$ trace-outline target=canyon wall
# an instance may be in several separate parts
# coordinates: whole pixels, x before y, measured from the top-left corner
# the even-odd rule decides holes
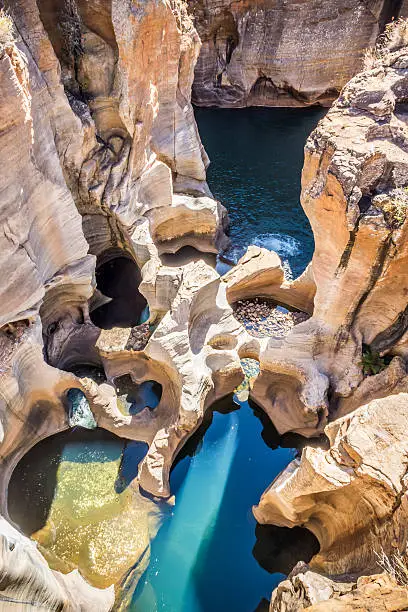
[[[338,100],[307,141],[302,179],[302,204],[311,223],[315,240],[315,251],[307,276],[314,281],[313,317],[299,325],[279,344],[272,338],[261,356],[261,373],[254,385],[253,397],[267,410],[279,431],[295,430],[305,435],[313,435],[323,429],[328,420],[345,414],[370,400],[403,390],[406,325],[406,221],[408,161],[406,146],[407,137],[406,100],[407,87],[406,64],[406,22],[390,31],[387,45],[378,51],[380,57],[371,57],[368,69],[353,78],[343,90]],[[256,283],[263,284],[261,272]]]
[[[69,0],[20,0],[1,4],[10,16],[0,15],[0,157],[2,166],[1,249],[0,264],[2,269],[0,328],[1,512],[7,519],[7,485],[15,464],[37,441],[68,428],[70,408],[67,394],[73,387],[85,394],[99,424],[124,436],[153,443],[158,431],[179,417],[180,395],[177,389],[171,406],[163,402],[157,417],[146,424],[147,409],[138,420],[119,411],[113,378],[102,390],[92,380],[75,376],[69,370],[80,364],[102,367],[103,354],[113,348],[101,339],[101,351],[95,346],[102,331],[91,322],[90,313],[110,300],[95,288],[95,270],[113,256],[124,255],[139,269],[141,287],[149,301],[151,323],[164,316],[183,281],[183,269],[163,266],[159,254],[174,251],[186,245],[215,253],[227,241],[223,229],[227,218],[224,209],[212,197],[205,180],[207,157],[200,141],[190,101],[191,84],[200,41],[182,2],[77,2]],[[0,533],[3,542],[2,575],[10,581],[4,594],[16,603],[25,602],[52,610],[111,609],[119,584],[103,590],[90,587],[77,571],[64,575],[51,571],[31,542],[2,520]],[[137,382],[145,376],[159,378],[171,397],[166,351],[155,353],[133,352],[117,369],[132,371]],[[168,458],[153,480],[166,483],[176,443]],[[124,559],[123,578],[129,580],[128,569],[139,561],[118,552],[118,559]],[[148,561],[148,535],[143,534],[140,571]],[[213,388],[212,369],[204,369],[208,391]],[[203,272],[202,284],[213,280],[213,270]],[[155,375],[142,369],[150,359]],[[242,376],[238,365],[235,381]],[[198,402],[197,411],[205,409]]]
[[[191,0],[189,9],[202,42],[202,46],[195,72],[193,99],[195,104],[205,106],[244,107],[249,106],[302,106],[319,103],[326,106],[336,98],[340,90],[353,75],[361,69],[365,49],[372,46],[386,22],[398,16],[401,2],[393,0],[332,0],[324,2],[316,0],[281,2],[277,0],[262,0],[229,2],[209,0]]]
[[[324,431],[330,447],[306,447],[300,456],[266,490],[254,512],[258,522],[290,527],[301,524],[311,530],[319,540],[320,550],[310,563],[312,569],[325,576],[358,575],[377,570],[380,556],[406,551],[407,483],[406,415],[408,383],[406,361],[407,259],[408,116],[406,103],[408,92],[408,23],[402,20],[386,30],[373,53],[366,58],[365,70],[350,80],[331,109],[307,141],[302,179],[302,204],[311,223],[315,239],[315,252],[307,274],[313,278],[316,287],[311,318],[295,327],[280,344],[271,338],[260,356],[260,374],[254,383],[252,393],[281,432],[293,430],[311,436]],[[278,592],[273,599],[271,610],[302,609],[283,605]],[[343,609],[337,600],[330,606],[315,609]],[[345,606],[350,599],[345,594],[342,600]],[[261,288],[263,272],[257,280]]]
[[[124,438],[143,441],[149,446],[132,487],[141,496],[140,488],[156,497],[169,498],[169,469],[181,447],[201,423],[206,409],[217,399],[232,392],[244,378],[240,360],[246,356],[260,361],[260,375],[252,384],[251,395],[270,417],[280,433],[295,431],[309,437],[321,434],[328,422],[329,451],[308,448],[266,492],[254,513],[262,523],[305,524],[318,536],[322,548],[313,567],[332,573],[369,567],[373,560],[372,529],[383,547],[406,542],[405,530],[399,529],[405,510],[405,461],[407,302],[406,292],[407,135],[408,62],[406,25],[390,31],[367,61],[367,70],[354,78],[307,142],[301,201],[311,222],[317,247],[311,264],[301,278],[288,282],[277,254],[252,247],[234,270],[222,278],[204,260],[165,266],[163,256],[188,246],[213,254],[226,245],[226,212],[208,190],[205,172],[208,161],[195,124],[190,98],[196,60],[196,93],[205,62],[216,66],[216,87],[204,88],[212,97],[200,102],[234,105],[253,103],[326,103],[359,66],[363,47],[371,43],[395,5],[381,2],[347,3],[335,10],[318,2],[257,5],[255,11],[234,4],[212,23],[203,4],[190,3],[204,47],[182,0],[152,2],[109,0],[16,0],[7,4],[14,32],[0,31],[0,144],[2,208],[1,234],[0,391],[1,446],[0,511],[7,520],[7,485],[18,460],[39,440],[69,427],[69,390],[82,392],[98,425]],[[7,596],[57,610],[109,610],[120,593],[132,594],[130,565],[140,574],[148,562],[149,539],[155,532],[143,527],[141,550],[125,559],[122,578],[101,590],[88,585],[77,570],[65,575],[52,571],[30,541],[1,520],[3,572],[10,586]],[[92,321],[96,311],[112,301],[96,285],[97,271],[119,256],[136,266],[139,289],[149,308],[148,324],[99,327]],[[311,315],[283,337],[252,337],[234,316],[233,305],[239,298],[267,296]],[[162,386],[162,397],[154,413],[146,406],[139,414],[123,414],[118,400],[117,381],[126,375],[134,385],[153,379]],[[260,39],[277,43],[272,51],[265,42],[265,55],[289,66],[286,72],[245,61],[245,53],[258,56]],[[78,365],[95,366],[104,371],[104,382],[72,373]],[[199,10],[209,18],[211,37],[205,36]],[[234,61],[246,87],[233,85]],[[349,512],[348,493],[353,493],[358,513]],[[280,36],[259,28],[276,22]],[[321,63],[323,39],[330,61]]]

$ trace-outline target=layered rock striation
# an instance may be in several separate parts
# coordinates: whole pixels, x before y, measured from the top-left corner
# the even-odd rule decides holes
[[[113,366],[105,365],[110,377],[106,386],[69,372],[80,365],[101,367],[113,349],[89,317],[95,309],[113,300],[95,289],[95,271],[117,257],[127,258],[139,269],[140,287],[149,301],[151,323],[160,321],[188,277],[183,269],[163,266],[160,253],[173,252],[186,245],[215,253],[225,242],[226,211],[211,196],[204,178],[208,161],[200,141],[190,101],[193,70],[200,43],[182,2],[129,3],[31,0],[7,5],[9,17],[2,14],[1,26],[10,30],[1,33],[0,65],[2,196],[2,244],[0,262],[3,272],[0,338],[1,348],[0,415],[1,423],[1,513],[7,518],[7,484],[18,459],[40,440],[69,427],[69,391],[76,388],[84,394],[99,425],[129,438],[146,441],[161,449],[157,438],[167,439],[170,425],[177,438],[181,390],[170,376],[181,378],[173,359],[160,354],[160,342],[152,340],[151,348],[143,353],[150,331],[142,343],[124,342],[130,349],[121,354],[120,372],[133,375],[135,384],[143,381],[145,374],[162,381],[173,400],[159,408],[157,419],[125,417],[118,408]],[[2,570],[12,586],[6,595],[16,602],[56,609],[110,609],[120,587],[130,595],[135,583],[127,573],[109,589],[99,590],[89,586],[78,572],[63,575],[53,572],[28,540],[3,522],[4,551]],[[152,450],[153,466],[145,477],[145,487],[160,495],[168,493],[168,473],[178,444],[172,441],[168,456],[159,464],[160,451]],[[204,370],[208,392],[214,387],[213,373],[236,361],[231,386],[242,377],[237,353]],[[210,267],[191,286],[195,291],[215,275]],[[193,429],[204,408],[204,399],[190,409]],[[125,330],[128,337],[144,335],[137,328]],[[137,566],[138,558],[132,558],[128,564]]]
[[[196,68],[193,92],[194,103],[205,106],[243,107],[248,106],[306,106],[312,104],[328,105],[336,98],[340,90],[354,74],[360,70],[365,49],[373,45],[378,34],[392,17],[397,17],[402,3],[394,0],[371,1],[349,0],[322,2],[310,0],[306,2],[292,1],[283,3],[272,0],[241,2],[215,2],[211,0],[193,0],[188,6],[202,43]]]
[[[305,299],[303,308],[307,310],[307,299],[313,299],[313,317],[295,328],[280,345],[272,338],[261,355],[261,373],[254,385],[253,396],[270,415],[280,432],[294,430],[311,436],[322,430],[328,420],[347,413],[370,400],[404,389],[405,362],[399,358],[405,356],[406,263],[405,258],[408,160],[406,147],[407,123],[405,99],[407,91],[406,25],[403,21],[400,26],[391,30],[383,40],[371,67],[350,81],[335,104],[307,141],[302,179],[302,204],[310,220],[315,240],[315,251],[310,268],[291,287],[304,293]],[[266,272],[259,271],[256,282],[263,288]]]
[[[9,598],[49,609],[88,610],[125,606],[148,559],[149,540],[156,527],[141,529],[142,548],[128,562],[134,568],[103,579],[104,590],[87,585],[80,570],[63,575],[50,569],[34,545],[7,523],[7,485],[18,460],[39,440],[69,427],[69,391],[81,392],[98,426],[127,439],[143,441],[149,446],[132,486],[135,495],[169,499],[169,472],[178,451],[199,426],[209,405],[233,391],[244,377],[240,359],[251,358],[260,362],[260,374],[251,384],[251,395],[270,417],[280,433],[294,431],[311,438],[325,431],[330,441],[330,449],[308,448],[266,491],[254,513],[260,522],[290,526],[305,525],[318,537],[321,549],[311,566],[329,574],[374,568],[376,547],[405,546],[406,444],[404,426],[407,414],[406,337],[407,332],[406,259],[408,148],[408,35],[405,21],[387,30],[362,73],[352,79],[307,143],[302,183],[302,204],[311,222],[316,245],[313,261],[301,277],[289,283],[276,254],[252,246],[236,267],[222,279],[204,260],[167,266],[163,257],[186,246],[214,254],[226,244],[226,211],[209,193],[205,173],[208,161],[199,138],[189,97],[198,56],[195,92],[211,55],[220,55],[215,90],[230,93],[219,104],[269,103],[325,103],[357,67],[363,47],[372,42],[389,13],[398,10],[397,3],[348,3],[317,17],[315,3],[286,4],[282,7],[231,5],[226,12],[213,6],[216,24],[206,4],[190,3],[204,44],[200,57],[200,40],[184,1],[139,2],[83,0],[16,0],[9,8],[15,39],[4,37],[0,51],[1,242],[0,383],[1,458],[0,499],[3,573]],[[302,322],[270,335],[251,335],[233,314],[236,301],[263,297],[302,312]],[[126,299],[103,279],[108,266],[119,259],[133,266],[135,322],[111,323],[96,313]],[[266,39],[279,42],[270,57],[291,58],[277,83],[261,61],[254,71],[244,56],[257,54],[259,18],[263,25],[279,24],[280,37]],[[134,386],[150,380],[162,385],[162,397],[153,412],[148,406],[134,414],[123,412],[118,392],[120,379]],[[318,33],[324,31],[330,56],[326,69],[316,62]],[[103,370],[103,381],[76,372],[81,365]],[[310,46],[310,63],[291,60],[294,46],[302,56]],[[342,31],[335,48],[328,33]],[[144,305],[148,307],[147,323],[139,325]],[[247,84],[236,89],[233,73]],[[293,23],[295,5],[303,17]],[[208,24],[212,37],[202,34]]]
[[[260,356],[261,373],[254,383],[253,394],[282,432],[290,429],[311,435],[324,430],[329,442],[329,449],[308,447],[266,490],[254,512],[258,521],[284,526],[306,525],[319,539],[320,551],[311,561],[311,567],[323,576],[359,575],[377,570],[380,557],[406,550],[407,476],[406,421],[407,381],[405,344],[406,328],[406,249],[408,164],[407,149],[408,38],[406,22],[401,21],[388,29],[367,61],[365,71],[353,78],[307,142],[302,180],[302,203],[311,223],[315,239],[315,250],[311,266],[307,273],[315,283],[312,318],[294,328],[281,346],[271,339]],[[392,595],[395,584],[383,592],[381,583],[366,589],[374,594],[371,604],[363,598],[372,595],[358,588],[347,595],[322,587],[325,602],[334,595],[333,603],[322,604],[311,609],[354,609],[365,602],[367,609],[381,609],[380,598]],[[291,602],[295,576],[290,587],[273,595],[271,610],[301,609],[308,606]],[[394,592],[396,605],[403,605],[405,591]],[[321,415],[317,422],[309,418],[317,412]]]

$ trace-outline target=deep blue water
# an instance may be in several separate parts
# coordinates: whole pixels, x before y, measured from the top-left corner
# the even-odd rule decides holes
[[[326,111],[320,108],[298,109],[277,108],[273,109],[254,108],[237,109],[196,108],[195,113],[201,137],[211,161],[207,174],[208,183],[213,194],[227,208],[231,222],[230,236],[233,244],[227,255],[236,261],[243,253],[249,244],[255,244],[277,251],[290,266],[295,277],[304,270],[313,255],[314,243],[310,225],[299,203],[301,170],[303,163],[303,150],[306,139]]]
[[[208,418],[183,449],[171,474],[170,482],[176,505],[166,510],[163,525],[152,543],[151,562],[137,589],[130,608],[131,612],[254,612],[262,600],[269,599],[272,590],[299,558],[307,561],[316,545],[309,532],[257,526],[251,508],[258,502],[261,494],[295,455],[294,442],[280,440],[265,414],[243,401],[239,410],[230,397],[208,412]],[[295,276],[304,270],[313,253],[313,238],[308,221],[299,203],[300,179],[305,139],[324,113],[322,109],[253,109],[240,110],[197,109],[196,114],[201,136],[212,162],[208,172],[208,182],[213,193],[229,209],[232,245],[228,256],[237,259],[251,242],[277,250]],[[16,477],[14,519],[22,526],[25,506],[33,507],[32,487],[39,506],[33,509],[26,532],[33,533],[32,521],[42,524],[54,494],[55,476],[48,465],[33,479],[30,463],[26,470],[31,484],[22,504],[21,481]],[[147,448],[136,442],[115,441],[115,453],[123,453],[115,489],[119,495],[135,476],[138,464]],[[37,454],[30,462],[53,459],[58,464],[62,450],[52,446],[64,439],[56,437],[35,447]],[[125,385],[122,391],[124,407],[129,413],[138,411],[138,402]],[[79,435],[81,444],[101,435],[99,429],[91,432],[73,432],[68,435]],[[128,301],[123,299],[123,314],[128,316]],[[112,435],[103,433],[102,440]]]
[[[258,502],[262,493],[276,476],[295,456],[294,448],[280,448],[278,436],[271,425],[265,427],[260,418],[264,414],[243,401],[239,410],[230,397],[216,406],[209,419],[188,443],[171,474],[171,489],[177,500],[152,544],[151,561],[149,568],[139,584],[130,609],[134,612],[223,612],[230,610],[237,612],[254,612],[262,599],[269,599],[271,592],[299,558],[305,531],[266,528],[266,534],[256,533],[257,525],[252,513],[252,506]],[[292,566],[289,549],[282,554],[286,545],[292,548]],[[270,573],[261,567],[260,562],[268,566]],[[312,540],[306,536],[308,547]]]
[[[138,586],[130,610],[136,612],[254,612],[263,600],[269,599],[272,590],[300,558],[308,561],[317,544],[307,531],[257,526],[251,510],[262,493],[294,456],[294,448],[283,448],[267,416],[244,401],[238,411],[230,399],[226,399],[222,408],[211,411],[210,421],[203,425],[184,450],[172,472],[170,482],[176,503],[153,542],[150,566]],[[288,272],[296,276],[304,270],[312,256],[314,243],[310,225],[299,202],[304,143],[324,113],[324,109],[199,109],[195,111],[201,137],[211,161],[207,176],[211,191],[227,208],[231,222],[230,233],[232,244],[226,255],[236,261],[251,243],[278,251]]]

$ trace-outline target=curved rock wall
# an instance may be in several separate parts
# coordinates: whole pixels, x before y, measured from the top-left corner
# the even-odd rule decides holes
[[[88,246],[82,232],[80,216],[64,179],[54,139],[53,95],[29,50],[23,44],[24,56],[13,44],[2,51],[0,60],[1,78],[1,102],[0,151],[2,168],[0,189],[3,195],[1,211],[2,221],[0,266],[2,270],[0,326],[11,322],[34,317],[46,292],[65,288],[71,303],[84,304],[91,295],[94,258],[88,255]],[[62,92],[57,90],[55,96]]]
[[[298,326],[281,342],[271,338],[261,356],[261,372],[254,385],[253,396],[269,414],[280,432],[292,430],[310,436],[322,431],[328,419],[344,414],[368,401],[405,388],[405,364],[395,359],[406,354],[406,273],[407,189],[408,177],[406,96],[408,91],[406,46],[407,42],[406,22],[388,31],[367,70],[353,78],[343,90],[338,100],[307,141],[302,179],[302,204],[310,220],[315,240],[315,250],[309,274],[313,279],[316,289],[313,299],[313,317]],[[262,288],[266,274],[260,270],[255,282]],[[370,362],[379,359],[377,366]]]
[[[193,0],[188,6],[202,42],[202,46],[195,73],[193,100],[195,104],[206,106],[242,107],[247,106],[303,106],[317,103],[327,105],[336,98],[340,90],[354,74],[361,69],[364,50],[373,45],[378,34],[386,22],[397,16],[401,2],[392,0],[372,0],[365,2],[358,0],[332,0],[324,2],[316,0],[281,2],[277,0],[222,2],[211,0]]]
[[[253,393],[281,431],[295,430],[307,435],[324,431],[330,442],[329,450],[309,447],[267,488],[254,512],[260,522],[286,526],[305,525],[319,538],[320,551],[310,563],[317,571],[333,575],[371,571],[378,568],[378,553],[406,549],[407,477],[406,416],[408,381],[406,362],[407,310],[406,273],[408,159],[407,155],[408,23],[401,21],[388,28],[372,55],[366,58],[366,70],[353,78],[343,90],[338,100],[308,139],[302,179],[302,204],[310,220],[315,238],[315,250],[310,271],[316,286],[312,318],[294,328],[281,345],[271,338],[260,354],[261,373],[254,384]],[[285,609],[275,597],[274,610]]]
[[[364,72],[353,79],[307,143],[301,202],[310,218],[316,242],[314,260],[301,278],[288,283],[277,255],[252,247],[234,271],[222,278],[203,261],[173,267],[164,265],[159,255],[174,252],[186,245],[214,253],[226,243],[224,208],[212,198],[205,181],[206,158],[194,120],[189,95],[200,42],[183,1],[129,2],[122,0],[16,0],[9,8],[15,24],[16,41],[0,48],[0,158],[2,162],[2,245],[0,263],[4,275],[0,329],[0,402],[1,442],[0,509],[7,519],[7,483],[19,458],[38,440],[68,427],[67,391],[75,387],[84,393],[98,425],[126,438],[144,441],[150,446],[132,486],[163,498],[169,497],[169,472],[176,453],[202,422],[206,407],[235,388],[243,379],[240,358],[258,358],[261,372],[250,392],[281,432],[296,431],[310,437],[322,432],[329,419],[344,416],[326,430],[332,443],[329,452],[309,448],[265,494],[255,514],[262,522],[305,523],[318,535],[322,549],[314,564],[336,571],[371,564],[373,553],[371,528],[386,547],[391,545],[391,532],[401,543],[407,539],[397,520],[405,510],[405,443],[403,432],[407,385],[405,362],[407,338],[406,260],[408,55],[407,25],[389,29]],[[231,68],[238,57],[244,70],[245,31],[249,34],[278,16],[280,61],[299,40],[308,48],[309,33],[343,31],[337,48],[326,35],[334,64],[341,58],[342,78],[328,85],[329,75],[313,59],[303,76],[294,70],[306,64],[290,59],[288,82],[280,80],[281,99],[303,104],[326,100],[356,66],[363,45],[372,41],[392,4],[350,2],[343,7],[319,6],[318,19],[306,11],[317,10],[315,2],[287,3],[270,14],[263,3],[254,10],[232,4],[212,33],[211,42]],[[89,311],[110,300],[94,287],[95,260],[105,263],[113,252],[131,258],[140,270],[140,289],[150,305],[150,325],[100,330],[90,320]],[[78,573],[59,576],[49,570],[39,554],[33,558],[28,540],[21,537],[21,572],[16,575],[12,554],[4,557],[4,574],[39,606],[37,578],[54,607],[55,580],[62,581],[66,609],[110,609],[113,596],[131,583],[131,573],[109,590],[92,592]],[[238,298],[269,297],[313,315],[284,336],[254,337],[237,321],[231,306]],[[126,375],[135,385],[150,379],[162,384],[162,398],[153,415],[148,407],[133,416],[120,410],[115,380]],[[103,367],[107,380],[102,383],[61,370],[82,363]],[[250,88],[261,78],[252,95],[263,101],[269,77],[259,72],[244,77]],[[356,514],[347,511],[347,494],[364,490]],[[74,584],[92,603],[74,602]],[[219,89],[234,95],[234,85],[222,83],[224,66]],[[357,432],[368,416],[373,425]],[[210,48],[205,39],[201,61]],[[363,32],[356,43],[355,24]],[[358,552],[353,548],[355,541],[363,542]]]
[[[359,572],[376,567],[377,561],[375,554],[399,545],[404,549],[407,539],[406,525],[407,503],[407,465],[406,458],[408,443],[405,430],[408,404],[408,395],[404,393],[377,400],[357,410],[351,415],[335,421],[327,426],[325,432],[330,441],[330,449],[325,451],[320,448],[307,447],[302,454],[302,458],[292,463],[263,495],[259,504],[254,510],[255,516],[260,523],[269,522],[282,526],[306,525],[316,536],[320,544],[320,552],[312,559],[311,566],[332,575]]]
[[[157,421],[142,419],[125,418],[119,411],[113,376],[105,387],[52,366],[72,367],[77,363],[102,364],[105,352],[96,345],[102,331],[91,323],[88,311],[107,299],[94,289],[95,255],[101,260],[113,249],[132,258],[142,270],[142,286],[150,302],[151,321],[163,317],[183,283],[183,270],[163,267],[158,252],[174,251],[186,244],[215,253],[226,239],[222,229],[226,219],[225,210],[212,198],[205,181],[206,155],[201,144],[189,99],[194,67],[200,43],[182,2],[86,2],[70,0],[18,0],[6,6],[13,21],[15,42],[9,41],[0,47],[0,140],[2,215],[0,344],[0,402],[1,442],[0,507],[7,519],[7,483],[18,460],[36,442],[68,427],[67,391],[76,387],[85,393],[99,425],[133,439],[143,439],[163,449],[158,437],[169,437],[167,429],[178,431],[180,397],[178,386],[171,411],[164,402]],[[7,551],[2,557],[2,574],[11,580],[7,597],[56,610],[108,610],[121,587],[131,594],[126,581],[102,592],[89,586],[77,572],[63,576],[51,571],[27,538],[18,534],[18,548],[6,528],[0,528]],[[133,373],[135,384],[145,379],[142,365],[151,360],[150,378],[175,386],[161,370],[161,356],[142,352],[134,342],[121,369]],[[176,443],[172,443],[170,454],[145,477],[147,489],[166,485]],[[213,389],[212,372],[235,361],[228,393],[242,377],[237,354],[204,370],[207,390]],[[192,411],[191,429],[202,417],[203,405],[200,401]],[[194,286],[197,290],[214,272],[209,268]],[[172,356],[164,370],[176,370]],[[186,437],[191,430],[184,425],[179,438]]]

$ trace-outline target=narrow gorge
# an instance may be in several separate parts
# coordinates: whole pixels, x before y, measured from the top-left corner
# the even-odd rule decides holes
[[[408,611],[408,371],[408,3],[404,0],[254,0],[231,2],[204,0],[3,0],[0,4],[0,272],[0,527],[1,551],[0,610],[174,612]]]

